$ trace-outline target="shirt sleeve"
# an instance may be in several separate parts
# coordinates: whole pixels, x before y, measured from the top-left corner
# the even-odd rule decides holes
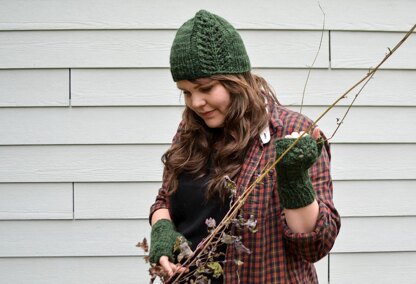
[[[292,231],[287,224],[284,213],[281,215],[284,234],[285,245],[289,252],[293,253],[310,262],[315,262],[327,255],[332,248],[336,238],[340,229],[340,216],[334,206],[332,195],[333,191],[332,180],[330,174],[330,151],[329,144],[326,142],[320,157],[310,169],[310,175],[314,189],[316,193],[316,198],[319,205],[319,213],[317,222],[313,231],[308,233],[297,233]]]
[[[165,180],[162,184],[162,186],[159,190],[154,203],[151,205],[150,209],[149,220],[149,224],[151,224],[151,222],[152,216],[154,212],[160,209],[169,209],[170,207],[168,193],[168,188],[166,183]]]
[[[169,209],[170,207],[169,191],[168,193],[169,186],[167,180],[166,182],[165,173],[165,168],[163,174],[163,179],[161,188],[159,190],[154,203],[150,206],[149,221],[150,225],[151,223],[152,216],[154,212],[160,209]],[[178,129],[172,141],[172,145],[176,143],[178,141],[180,133],[183,128],[184,124],[182,121],[179,125]]]

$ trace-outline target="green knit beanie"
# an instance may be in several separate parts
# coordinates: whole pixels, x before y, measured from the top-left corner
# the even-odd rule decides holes
[[[175,82],[182,80],[192,80],[200,78],[207,77],[217,74],[237,74],[251,71],[250,62],[243,42],[240,36],[233,26],[226,20],[216,15],[204,10],[199,10],[193,18],[187,21],[181,26],[177,32],[171,48],[170,59],[170,65],[172,77]]]

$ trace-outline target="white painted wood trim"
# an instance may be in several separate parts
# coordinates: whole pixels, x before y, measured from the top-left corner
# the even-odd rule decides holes
[[[405,216],[403,217],[346,217],[342,218],[342,226],[332,251],[334,253],[342,253],[379,252],[411,252],[416,250],[416,230],[414,229],[416,225],[416,217],[411,217]]]
[[[0,32],[0,69],[21,68],[152,68],[168,67],[170,47],[176,32],[169,30],[90,30],[76,31],[70,30],[68,31],[20,31]],[[250,31],[246,30],[240,33],[243,39],[253,67],[264,67],[271,68],[275,67],[304,68],[311,63],[318,49],[321,33],[317,31],[286,31],[266,30]],[[324,68],[329,66],[328,32],[325,32],[320,54],[314,66]]]
[[[142,257],[55,257],[51,258],[47,257],[36,257],[34,258],[0,258],[0,273],[2,276],[2,282],[6,283],[21,284],[57,284],[55,283],[66,284],[82,283],[89,284],[116,283],[130,284],[148,283],[150,279],[148,272],[149,265],[147,265]]]
[[[416,216],[416,209],[414,205],[416,198],[416,180],[358,180],[342,181],[338,180],[334,182],[334,192],[333,196],[335,205],[342,217],[366,217],[389,216]]]
[[[229,20],[236,28],[243,29],[307,29],[318,30],[322,28],[322,14],[316,1],[300,0],[294,2],[266,0],[259,2],[231,0],[227,1],[212,0],[208,2],[183,1],[179,3],[166,0],[142,1],[127,0],[121,6],[110,0],[82,0],[67,1],[63,3],[50,0],[40,2],[7,0],[2,0],[3,8],[0,12],[1,21],[0,30],[58,29],[177,29],[183,22],[192,17],[200,9],[207,9]],[[357,0],[344,1],[340,0],[320,0],[326,16],[326,29],[337,30],[376,30],[403,31],[410,28],[414,23],[414,14],[412,13],[416,8],[414,1],[408,0],[379,0],[375,6],[373,2],[365,2]]]
[[[72,198],[73,194],[72,183],[0,183],[0,220],[15,219],[15,220],[30,219],[73,219],[73,202]]]
[[[131,182],[139,182],[160,181],[162,174],[162,163],[159,158],[168,149],[168,145],[70,145],[66,146],[0,146],[0,158],[3,162],[0,166],[0,182]],[[334,180],[392,180],[413,179],[416,175],[416,169],[414,163],[416,152],[416,145],[410,144],[333,144],[332,149],[332,176]],[[389,167],[385,167],[387,160]]]
[[[0,134],[0,145],[49,145],[104,144],[166,144],[171,142],[182,117],[183,107],[145,107],[103,107],[85,108],[81,107],[65,108],[0,108]],[[416,117],[416,107],[356,107],[350,110],[347,117],[335,135],[329,142],[334,143],[416,143],[416,132],[408,130],[413,128]],[[329,139],[337,128],[337,123],[347,111],[347,107],[335,107],[324,117],[317,124]],[[302,109],[303,114],[315,121],[326,109],[326,107],[306,107]],[[295,111],[299,111],[301,107],[295,106],[288,107]]]
[[[26,70],[0,70],[0,107],[45,106],[69,106],[69,91],[70,87],[69,78],[69,69],[47,69],[43,70],[35,69],[28,69]]]
[[[331,283],[339,284],[362,283],[372,283],[385,284],[396,283],[411,284],[415,283],[416,273],[416,253],[414,252],[360,253],[331,254],[330,259],[330,275]]]
[[[145,237],[150,241],[150,226],[148,220],[82,220],[28,221],[1,221],[0,232],[0,257],[29,257],[52,256],[56,257],[73,256],[135,256],[144,255],[143,251],[136,247],[136,244]]]
[[[386,32],[351,32],[335,31],[331,33],[331,64],[332,68],[360,68],[369,69],[378,65],[389,51],[389,47],[392,50],[398,42],[405,36],[404,32],[400,33]],[[383,69],[416,69],[416,36],[410,36],[406,41],[380,68]]]
[[[160,106],[173,105],[178,106],[184,104],[183,98],[172,79],[169,69],[165,68],[159,69],[71,69],[71,106],[131,106],[154,105]],[[416,82],[415,78],[416,74],[415,70],[379,70],[356,101],[354,106],[416,106]],[[304,105],[319,106],[331,104],[356,82],[366,75],[366,70],[322,69],[312,69],[306,91]],[[254,69],[253,72],[263,76],[274,89],[279,100],[286,105],[300,105],[304,86],[309,69],[274,69]],[[338,105],[348,105],[351,100],[341,100]],[[347,97],[352,98],[358,92],[358,88]],[[12,89],[11,85],[8,89]]]

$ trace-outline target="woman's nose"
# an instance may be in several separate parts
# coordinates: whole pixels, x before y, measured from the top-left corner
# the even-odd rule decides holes
[[[198,108],[204,106],[206,103],[205,99],[201,96],[196,94],[192,96],[191,101],[192,99],[191,103],[193,108]]]

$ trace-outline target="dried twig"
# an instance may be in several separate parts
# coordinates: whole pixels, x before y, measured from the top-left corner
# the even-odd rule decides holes
[[[347,115],[358,97],[361,93],[362,91],[372,78],[375,73],[374,73],[368,78],[367,78],[365,82],[359,90],[350,104],[347,109],[345,113],[341,119],[337,121],[337,126],[333,133],[332,132],[331,136],[326,139],[326,140],[330,140],[334,137],[336,133],[343,123]]]
[[[304,103],[304,99],[306,91],[307,86],[312,69],[317,59],[321,49],[323,38],[323,37],[325,30],[325,23],[326,15],[321,6],[319,0],[318,0],[318,4],[321,11],[323,15],[323,21],[321,35],[318,49],[316,53],[315,57],[311,66],[309,67],[307,77],[304,86],[302,94],[301,104],[300,108],[299,113],[302,113],[302,111]],[[297,130],[300,124],[298,122],[298,124],[295,128]]]

